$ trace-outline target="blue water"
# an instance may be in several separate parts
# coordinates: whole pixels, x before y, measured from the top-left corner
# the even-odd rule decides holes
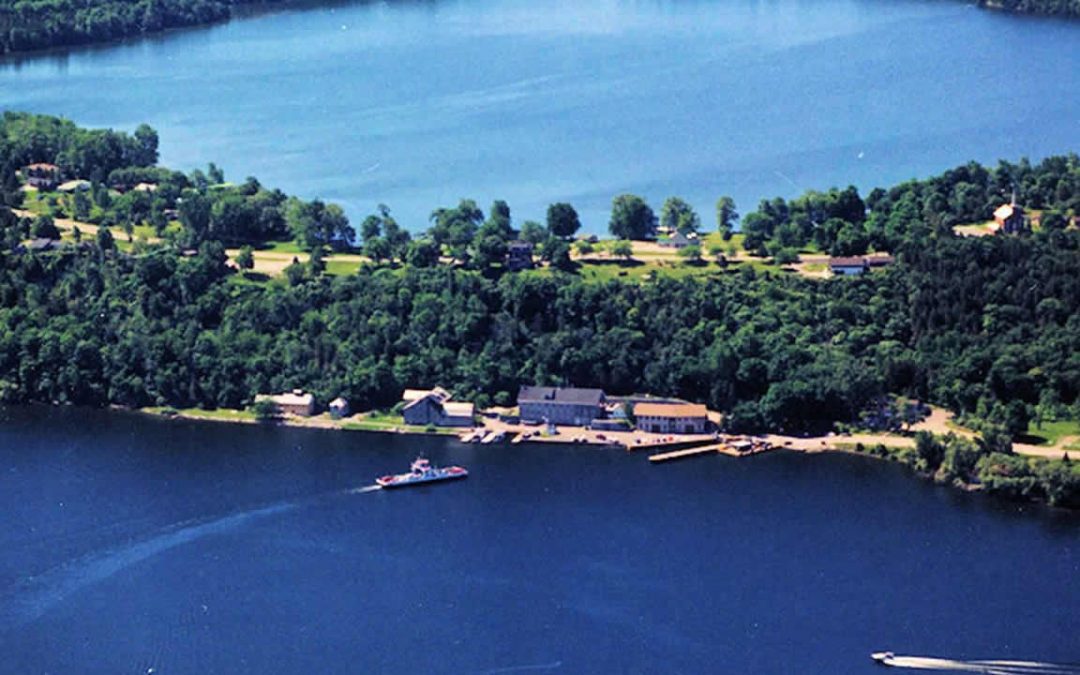
[[[775,454],[744,460],[716,457],[651,467],[643,455],[578,447],[468,446],[449,440],[157,420],[116,413],[7,407],[0,418],[0,673],[352,673],[635,672],[738,673],[876,673],[867,655],[876,649],[960,659],[1078,660],[1076,630],[1080,614],[1080,516],[965,494],[919,481],[898,467],[859,457]],[[437,463],[460,462],[472,471],[467,481],[402,491],[357,492],[375,476],[406,465],[421,450]]]
[[[145,120],[161,131],[163,162],[187,170],[215,160],[236,181],[250,174],[292,193],[340,201],[356,221],[382,201],[411,229],[425,228],[430,211],[469,195],[486,207],[495,198],[508,199],[516,220],[542,217],[549,202],[568,199],[579,208],[587,231],[605,231],[612,196],[627,191],[644,195],[657,207],[669,194],[687,197],[712,227],[716,197],[730,193],[746,212],[761,198],[853,183],[865,189],[940,172],[971,159],[987,162],[1080,151],[1080,23],[1006,16],[946,0],[654,0],[428,0],[421,2],[343,2],[302,7],[126,44],[0,63],[0,107],[63,114],[84,124],[131,129]]]

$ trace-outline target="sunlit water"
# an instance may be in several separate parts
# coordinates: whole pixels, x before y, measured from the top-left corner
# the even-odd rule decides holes
[[[162,132],[162,161],[186,170],[215,160],[236,181],[253,174],[286,191],[343,202],[356,220],[383,201],[412,229],[423,228],[431,209],[473,196],[485,207],[495,198],[508,199],[517,221],[542,217],[549,202],[568,199],[580,209],[587,230],[604,231],[612,196],[627,191],[644,195],[657,207],[667,195],[681,195],[693,202],[711,227],[716,197],[731,193],[745,212],[763,197],[854,183],[864,189],[937,173],[972,158],[986,162],[1077,151],[1080,130],[1080,23],[1004,16],[954,1],[860,0],[655,0],[431,0],[423,2],[322,3],[126,44],[0,63],[0,107],[67,115],[81,123],[131,128],[146,120]]]
[[[449,673],[584,672],[877,673],[869,653],[890,648],[920,667],[983,661],[1006,673],[1012,660],[1051,665],[1075,662],[1080,602],[1080,516],[1037,507],[1011,504],[927,484],[896,466],[860,457],[777,453],[744,460],[712,457],[654,466],[643,455],[577,446],[464,445],[451,440],[146,419],[123,414],[62,409],[0,408],[0,673],[78,672],[179,673]],[[402,469],[421,451],[437,464],[460,463],[471,470],[466,481],[395,491],[367,491],[375,476]]]

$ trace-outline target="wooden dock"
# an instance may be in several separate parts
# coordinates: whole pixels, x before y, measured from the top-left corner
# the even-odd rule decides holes
[[[650,455],[648,458],[650,462],[656,463],[686,458],[694,456],[718,452],[716,445],[708,445],[690,448]]]
[[[648,458],[651,463],[663,462],[707,454],[721,454],[733,457],[744,457],[762,453],[773,448],[768,445],[759,445],[750,450],[740,451],[728,444],[721,443],[719,444],[711,444],[651,455]]]

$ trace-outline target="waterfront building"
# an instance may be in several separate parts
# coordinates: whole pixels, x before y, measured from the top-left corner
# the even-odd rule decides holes
[[[518,396],[518,403],[521,419],[534,422],[548,421],[548,423],[578,426],[587,426],[595,419],[602,416],[606,399],[603,391],[599,389],[522,386]]]
[[[470,427],[475,425],[475,407],[473,403],[452,401],[449,392],[437,386],[431,390],[405,390],[402,400],[406,403],[402,410],[403,418],[406,424],[422,426],[431,425],[449,427]]]
[[[700,404],[644,403],[637,403],[634,408],[634,415],[636,419],[636,426],[639,430],[657,433],[699,434],[706,433],[709,427],[709,421],[706,406]]]
[[[301,389],[295,389],[290,392],[272,395],[258,395],[255,401],[268,400],[275,404],[280,413],[285,414],[306,417],[312,416],[315,411],[315,403],[313,394],[306,393]]]
[[[343,397],[338,397],[329,403],[328,410],[333,418],[338,419],[348,416],[350,412],[350,408],[348,400]]]

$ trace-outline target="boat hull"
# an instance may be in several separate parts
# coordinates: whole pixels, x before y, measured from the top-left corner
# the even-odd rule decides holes
[[[420,475],[404,474],[393,476],[387,476],[377,479],[375,483],[386,489],[392,489],[422,485],[438,482],[462,479],[468,477],[468,471],[458,467]]]

